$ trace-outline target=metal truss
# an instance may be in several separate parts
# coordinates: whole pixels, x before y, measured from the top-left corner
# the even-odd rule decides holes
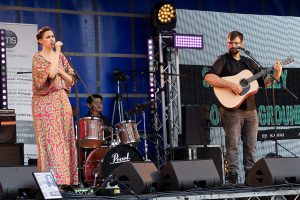
[[[180,135],[182,131],[181,109],[180,88],[179,65],[178,49],[173,47],[173,34],[163,35],[160,33],[154,41],[154,63],[155,69],[158,74],[155,81],[157,89],[155,95],[156,101],[155,112],[153,116],[154,120],[155,128],[154,128],[156,133],[162,135],[161,142],[162,146],[161,148],[163,151],[158,152],[158,157],[157,159],[163,163],[167,160],[167,147],[174,147],[178,146],[178,135]]]

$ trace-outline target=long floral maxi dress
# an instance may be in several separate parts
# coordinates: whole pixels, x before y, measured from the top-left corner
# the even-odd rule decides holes
[[[62,185],[69,185],[78,184],[77,161],[76,140],[74,130],[72,112],[71,106],[67,94],[70,92],[71,86],[57,74],[52,80],[48,76],[50,68],[50,62],[43,57],[39,51],[33,56],[32,63],[32,75],[33,85],[32,108],[32,112],[34,125],[34,129],[38,151],[38,171],[50,171],[54,174],[57,184]],[[67,73],[73,71],[63,54],[60,54],[59,61],[59,67],[64,69]]]

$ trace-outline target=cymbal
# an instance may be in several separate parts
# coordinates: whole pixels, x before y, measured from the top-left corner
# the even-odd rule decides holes
[[[148,102],[143,102],[145,103],[135,105],[133,109],[129,110],[128,113],[129,115],[134,114],[140,113],[141,112],[148,108],[152,107],[150,106],[152,105],[156,102],[154,101],[146,101]]]

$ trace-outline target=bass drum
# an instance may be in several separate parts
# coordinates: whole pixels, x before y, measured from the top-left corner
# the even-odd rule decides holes
[[[94,185],[94,181],[96,180],[96,185],[101,183],[112,171],[123,163],[131,161],[143,161],[143,158],[139,152],[134,148],[128,145],[119,145],[112,148],[108,147],[101,147],[96,149],[91,152],[87,158],[84,168],[84,178],[86,183],[90,185]]]

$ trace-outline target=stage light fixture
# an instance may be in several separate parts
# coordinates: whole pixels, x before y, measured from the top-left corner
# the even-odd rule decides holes
[[[1,72],[0,77],[1,75],[1,96],[0,98],[1,104],[0,108],[2,109],[6,109],[8,108],[7,95],[7,76],[6,55],[6,50],[5,35],[5,31],[4,29],[0,29],[0,45],[1,50],[0,54],[1,60]]]
[[[153,16],[153,24],[155,28],[157,28],[158,31],[169,31],[173,30],[176,26],[176,10],[174,6],[167,2],[161,2],[155,6]]]
[[[148,56],[149,62],[152,62],[153,60],[153,40],[152,39],[148,39]]]
[[[169,4],[166,4],[164,5],[159,9],[158,14],[158,18],[159,20],[162,24],[166,24],[171,23],[174,19],[175,21],[176,12],[174,7]]]
[[[153,39],[148,39],[148,53],[149,71],[149,91],[150,101],[155,101],[155,76],[154,59],[154,50]]]
[[[174,47],[177,48],[185,48],[198,49],[202,49],[204,48],[203,43],[203,35],[187,34],[181,34],[175,33],[174,36]]]

